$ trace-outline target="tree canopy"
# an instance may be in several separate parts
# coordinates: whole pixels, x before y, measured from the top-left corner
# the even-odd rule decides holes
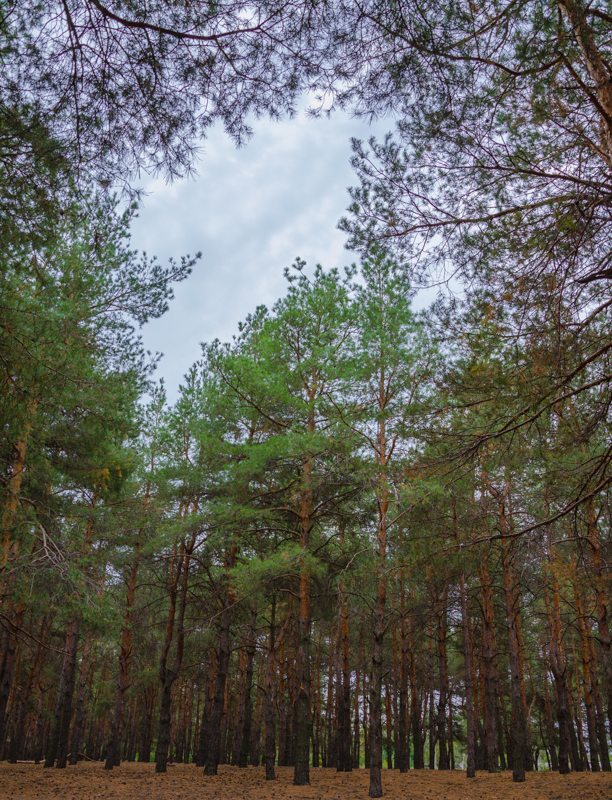
[[[0,4],[0,416],[0,603],[0,754],[14,761],[24,756],[61,768],[85,755],[112,768],[137,757],[164,773],[169,759],[195,760],[209,777],[224,763],[264,765],[270,781],[277,766],[293,766],[296,785],[310,782],[309,765],[370,768],[370,797],[382,796],[384,764],[401,769],[511,770],[518,783],[533,769],[609,771],[612,730],[612,635],[609,627],[611,534],[610,166],[612,157],[612,10],[607,2],[406,2],[355,0],[247,3],[8,0]],[[193,167],[201,139],[216,121],[241,145],[255,116],[292,114],[305,91],[313,93],[313,116],[340,106],[362,116],[392,116],[395,128],[382,141],[354,142],[352,203],[341,225],[361,260],[344,272],[294,263],[283,298],[248,315],[231,343],[207,342],[171,406],[135,328],[166,311],[173,283],[186,278],[196,259],[161,265],[130,250],[129,224],[136,207],[121,211],[113,189],[134,190],[143,171],[178,179]],[[444,286],[433,306],[416,314],[410,301],[420,286]]]

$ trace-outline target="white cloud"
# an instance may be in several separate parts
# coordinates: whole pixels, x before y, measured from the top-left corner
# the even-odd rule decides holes
[[[335,228],[349,202],[347,187],[357,182],[349,164],[351,135],[367,139],[373,133],[380,136],[393,125],[388,119],[372,128],[339,112],[330,119],[311,120],[303,114],[281,122],[262,120],[254,122],[254,138],[239,151],[220,129],[214,129],[204,144],[197,177],[170,185],[153,179],[144,187],[149,194],[132,229],[132,246],[158,256],[161,261],[202,250],[203,258],[188,280],[176,287],[176,296],[167,315],[143,328],[143,340],[149,349],[165,353],[157,373],[165,378],[171,400],[175,398],[181,378],[200,354],[199,342],[218,338],[228,341],[237,330],[237,323],[260,304],[270,305],[286,291],[282,270],[300,256],[312,266],[319,261],[325,267],[342,266],[354,260],[344,249],[345,236]]]

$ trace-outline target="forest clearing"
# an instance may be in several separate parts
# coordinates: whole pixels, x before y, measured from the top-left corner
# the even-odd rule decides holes
[[[347,775],[328,768],[321,768],[311,771],[311,786],[294,787],[292,772],[289,768],[279,768],[276,782],[266,784],[264,769],[251,767],[244,771],[230,767],[222,767],[216,777],[202,777],[202,771],[191,765],[178,765],[163,776],[155,774],[153,765],[126,764],[111,773],[105,772],[101,764],[81,763],[65,772],[45,771],[42,767],[29,764],[0,764],[0,800],[111,800],[357,800],[366,796],[369,782],[367,771],[362,769]],[[586,773],[563,776],[550,772],[532,773],[524,785],[514,785],[508,773],[479,773],[474,781],[466,781],[464,772],[426,772],[394,773],[385,776],[385,797],[389,800],[608,800],[612,794],[612,775]]]

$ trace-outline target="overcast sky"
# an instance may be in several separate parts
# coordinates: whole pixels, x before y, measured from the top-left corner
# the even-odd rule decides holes
[[[373,134],[381,136],[394,125],[389,119],[372,126],[337,112],[331,119],[312,120],[303,115],[281,122],[255,121],[253,139],[239,151],[221,129],[215,129],[204,143],[196,177],[167,186],[162,179],[143,184],[148,195],[132,228],[132,246],[162,260],[202,251],[202,258],[189,278],[175,289],[176,296],[166,316],[143,327],[142,334],[147,349],[164,353],[156,375],[165,378],[170,401],[174,400],[182,377],[200,354],[200,343],[217,338],[227,342],[237,330],[237,323],[260,304],[271,306],[285,291],[284,267],[291,265],[297,256],[306,260],[311,268],[318,262],[326,268],[341,267],[356,260],[356,255],[344,249],[345,237],[335,226],[350,202],[347,188],[357,182],[349,163],[351,136],[366,139]]]

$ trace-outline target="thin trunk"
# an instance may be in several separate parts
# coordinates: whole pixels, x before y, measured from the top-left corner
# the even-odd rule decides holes
[[[519,649],[520,647],[517,628],[518,606],[518,597],[511,562],[512,554],[508,541],[502,540],[502,561],[506,602],[506,616],[508,628],[510,681],[513,718],[512,734],[513,752],[513,782],[521,782],[525,781],[525,756],[524,752],[526,740],[526,718],[521,689],[522,678],[520,666]]]
[[[24,750],[26,731],[26,720],[28,712],[28,702],[34,686],[38,682],[44,661],[46,643],[51,627],[51,621],[46,615],[42,621],[38,638],[38,646],[28,673],[28,678],[24,687],[18,694],[16,698],[19,706],[19,711],[15,718],[15,722],[9,752],[9,763],[14,764],[24,757]]]
[[[605,589],[604,572],[601,553],[601,545],[597,526],[598,522],[593,497],[587,503],[588,536],[593,564],[593,579],[595,592],[598,635],[600,646],[601,660],[603,671],[609,729],[612,737],[612,637],[609,626],[608,609],[609,602]],[[598,715],[598,727],[602,758],[602,767],[604,771],[611,771],[611,767],[602,710]]]
[[[256,636],[257,608],[254,604],[252,611],[249,633],[249,641],[247,649],[244,694],[244,719],[240,752],[238,762],[238,766],[242,768],[247,768],[250,751],[252,719],[252,697],[251,697],[253,677],[253,665],[256,646]]]
[[[551,762],[551,768],[554,772],[559,770],[559,763],[556,744],[555,743],[555,735],[552,714],[552,710],[549,692],[548,667],[548,658],[545,650],[543,654],[544,672],[544,688],[545,692],[544,701],[544,709],[547,733],[549,744],[549,750]]]
[[[326,695],[327,700],[326,705],[325,732],[325,749],[323,763],[323,767],[330,767],[335,766],[336,740],[335,728],[334,699],[334,665],[336,658],[336,653],[337,649],[334,637],[334,624],[332,620],[329,638],[329,656],[327,677],[328,681]]]
[[[258,688],[263,685],[265,673],[265,663],[260,663],[258,671],[257,684],[258,689],[256,697],[254,723],[252,731],[250,758],[250,765],[256,767],[262,765],[261,740],[261,733],[263,718],[263,710],[264,696],[263,692]]]
[[[383,796],[381,775],[382,763],[382,723],[381,719],[383,662],[384,612],[386,598],[386,578],[380,577],[374,620],[374,628],[372,654],[372,663],[370,687],[369,740],[370,764],[370,775],[369,796],[375,798]]]
[[[134,637],[133,624],[133,609],[136,587],[136,581],[140,563],[140,552],[143,530],[141,529],[134,547],[134,551],[127,588],[119,657],[118,671],[113,718],[109,740],[107,746],[105,769],[109,770],[119,765],[119,744],[121,740],[125,693],[128,687],[129,671]],[[147,486],[147,500],[149,491]]]
[[[222,608],[218,618],[218,632],[217,671],[214,689],[212,714],[208,735],[208,745],[204,775],[216,775],[221,755],[221,738],[225,699],[225,691],[230,659],[230,626],[234,596],[230,581],[230,573],[234,566],[237,550],[235,546],[231,546],[228,550],[225,563],[227,589],[222,600]]]
[[[46,749],[45,768],[53,767],[58,756],[58,766],[60,766],[60,748],[61,738],[69,724],[74,677],[75,665],[79,626],[77,620],[69,620],[66,631],[64,655],[53,717],[51,737]],[[63,721],[67,716],[67,722]]]
[[[205,766],[208,749],[208,732],[210,728],[213,698],[213,688],[215,684],[216,676],[216,652],[212,649],[210,669],[205,684],[204,702],[203,705],[198,744],[198,749],[196,759],[196,766],[202,767]]]
[[[378,431],[376,447],[376,458],[379,470],[379,486],[377,490],[378,518],[378,556],[377,560],[378,588],[373,626],[372,668],[370,690],[370,773],[369,796],[374,799],[382,796],[382,725],[381,718],[384,638],[385,626],[385,609],[387,590],[386,567],[387,541],[387,531],[390,495],[386,477],[386,471],[388,455],[388,446],[385,419],[378,421]],[[386,385],[384,370],[380,374],[380,383],[378,403],[380,412],[385,409]]]
[[[299,545],[301,550],[299,584],[299,598],[296,671],[297,684],[293,718],[295,746],[294,786],[310,785],[309,762],[310,732],[310,573],[308,554],[310,545],[311,519],[313,501],[312,478],[312,458],[307,456],[304,463],[302,481],[302,493],[299,512],[300,520]],[[315,426],[314,411],[312,408],[309,412],[308,427],[309,433],[314,433]]]
[[[579,684],[580,684],[579,675],[579,664],[576,655],[575,641],[572,633],[572,638],[573,660],[575,668],[575,677],[576,690],[575,697],[572,691],[570,682],[570,701],[574,709],[579,750],[579,771],[583,771],[588,770],[588,758],[584,742],[582,712],[581,710]]]
[[[466,585],[464,573],[460,573],[460,589],[461,609],[464,644],[465,697],[466,705],[466,716],[467,732],[466,736],[467,762],[466,778],[475,778],[475,725],[473,699],[472,666],[472,655],[470,635]]]
[[[313,722],[312,747],[312,763],[313,767],[318,768],[320,764],[321,726],[321,710],[322,706],[320,681],[321,647],[322,636],[320,631],[317,646],[317,654],[315,662],[315,671],[313,695],[313,701],[314,705],[313,712],[314,718]]]
[[[428,706],[429,710],[428,721],[428,767],[431,771],[435,769],[436,730],[436,717],[434,707],[434,684],[433,679],[434,673],[433,658],[433,654],[431,651],[429,662],[430,667],[429,674],[429,689]],[[430,636],[430,644],[433,645],[433,636]]]
[[[357,770],[360,766],[360,757],[361,753],[360,742],[360,710],[359,706],[360,688],[360,674],[363,675],[363,663],[364,659],[363,650],[363,626],[361,626],[359,636],[358,655],[355,673],[354,721],[353,750],[353,767]]]
[[[400,622],[400,659],[399,698],[399,716],[398,725],[399,729],[398,744],[399,749],[398,756],[400,774],[408,771],[410,767],[409,738],[408,692],[409,659],[406,626],[405,588],[402,582],[401,589]]]
[[[351,677],[349,655],[350,650],[349,645],[349,636],[348,605],[346,596],[343,592],[343,601],[341,611],[342,641],[342,678],[341,703],[345,735],[344,748],[344,772],[352,772],[351,741],[351,721],[350,717],[351,711],[350,684]]]
[[[549,598],[548,586],[544,586],[544,597],[550,632],[549,659],[555,685],[557,716],[559,731],[559,744],[558,767],[560,774],[568,774],[570,770],[570,760],[573,770],[577,769],[577,754],[575,749],[572,745],[571,730],[571,715],[567,679],[567,667],[563,643],[563,636],[561,623],[560,594],[556,561],[552,548],[552,534],[549,525],[546,532],[547,546],[547,570],[552,592],[552,607]],[[549,514],[548,501],[544,513]]]
[[[278,766],[287,766],[287,746],[286,725],[287,709],[286,686],[285,679],[287,671],[287,661],[285,657],[285,641],[283,638],[280,643],[279,664],[279,680],[278,697],[279,721]],[[291,615],[291,606],[290,604],[288,614]]]
[[[439,751],[438,770],[448,770],[450,766],[447,741],[447,708],[449,689],[448,666],[446,640],[447,633],[446,628],[446,622],[448,595],[448,578],[446,578],[443,589],[435,604],[436,614],[436,629],[439,683],[438,691],[439,695],[437,714],[437,736]]]
[[[395,596],[393,602],[392,648],[392,662],[391,685],[390,689],[391,697],[391,712],[393,720],[393,763],[395,769],[399,769],[399,709],[398,705],[399,683],[399,667],[397,625],[397,618]]]
[[[180,673],[184,651],[184,624],[188,593],[188,585],[190,558],[195,544],[195,533],[188,545],[182,540],[176,566],[171,565],[170,586],[170,606],[166,630],[166,637],[160,660],[159,676],[162,687],[156,755],[156,773],[166,772],[167,762],[171,746],[171,707],[173,686]],[[173,639],[176,626],[176,648],[172,666],[168,664],[169,653]],[[176,605],[179,583],[181,587],[178,605],[178,614],[176,614]]]
[[[388,678],[385,685],[385,698],[386,734],[387,768],[389,769],[393,769],[393,726],[392,722],[393,718],[392,713],[392,709],[391,692]]]
[[[413,765],[414,769],[424,769],[424,741],[421,723],[421,712],[422,698],[417,681],[413,617],[410,613],[408,620],[409,647],[410,661],[410,727],[412,732],[413,750]]]
[[[8,716],[7,709],[12,688],[17,651],[17,633],[22,624],[25,611],[25,607],[22,603],[17,609],[8,608],[10,614],[6,614],[2,639],[2,660],[0,664],[0,756],[2,751],[7,731]]]
[[[525,768],[531,763],[530,738],[528,730],[522,664],[519,597],[513,565],[514,549],[514,541],[507,538],[511,524],[508,511],[509,483],[502,492],[494,488],[485,476],[485,483],[489,491],[497,502],[497,513],[501,533],[502,565],[506,606],[506,618],[508,633],[510,681],[512,708],[513,782],[525,782]]]
[[[67,649],[69,649],[69,657],[67,663],[66,692],[65,690],[64,699],[58,734],[56,756],[56,768],[61,769],[66,768],[68,752],[70,726],[72,715],[72,703],[76,672],[76,661],[79,639],[79,620],[73,622],[71,639],[67,635],[66,639]]]
[[[174,550],[169,566],[170,577],[169,584],[169,593],[170,603],[167,617],[165,638],[160,657],[159,674],[162,690],[160,702],[159,725],[155,760],[157,773],[166,772],[167,759],[170,740],[171,710],[171,694],[174,677],[168,662],[171,645],[173,640],[176,614],[176,604],[180,575],[183,565],[183,552],[177,554],[178,544],[175,539]]]
[[[593,694],[591,659],[591,654],[589,646],[589,629],[584,608],[584,601],[574,581],[574,595],[576,604],[578,628],[580,633],[582,674],[583,680],[583,692],[586,714],[590,756],[591,771],[600,772],[600,752],[597,729],[596,709]]]
[[[231,766],[238,766],[244,726],[245,712],[246,656],[245,647],[241,647],[238,656],[237,674],[235,678],[236,690],[231,692],[232,702],[236,696],[235,713],[229,717],[231,721],[230,727],[232,732],[230,739],[232,743]]]
[[[342,682],[341,659],[340,655],[342,644],[341,638],[342,634],[342,621],[339,613],[338,617],[337,638],[333,662],[334,666],[335,684],[335,728],[334,735],[335,757],[335,765],[337,772],[343,772],[345,765],[345,738],[346,734],[344,720],[344,710],[342,700]]]
[[[276,652],[277,644],[275,640],[275,629],[276,597],[273,595],[271,610],[269,645],[264,682],[264,696],[265,739],[264,752],[266,781],[275,780],[275,764],[276,752],[275,729],[275,710],[274,705],[276,685]]]
[[[482,608],[483,618],[482,641],[482,659],[484,670],[484,702],[483,706],[486,759],[486,767],[491,774],[498,771],[498,757],[495,721],[496,675],[495,664],[496,653],[495,630],[495,618],[492,581],[490,576],[488,560],[488,554],[483,551],[478,571],[481,583]]]
[[[69,765],[77,765],[79,753],[82,747],[85,723],[85,699],[87,684],[87,678],[90,665],[90,653],[92,645],[92,635],[90,631],[86,632],[77,692],[75,718],[71,740]]]

